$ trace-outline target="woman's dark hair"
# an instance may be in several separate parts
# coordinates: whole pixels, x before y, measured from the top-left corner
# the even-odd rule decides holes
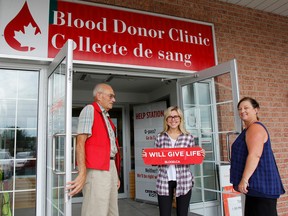
[[[237,106],[238,110],[240,105],[243,101],[249,101],[254,109],[256,108],[260,109],[260,106],[258,102],[254,99],[250,97],[246,97],[242,98],[238,103]],[[258,121],[259,119],[258,114],[256,114],[257,118]]]
[[[239,108],[240,103],[242,103],[244,101],[249,101],[251,104],[253,108],[260,108],[260,106],[258,102],[254,99],[250,97],[245,97],[241,99],[238,103],[237,108]]]

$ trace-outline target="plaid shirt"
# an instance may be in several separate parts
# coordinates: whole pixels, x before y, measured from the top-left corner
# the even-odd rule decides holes
[[[176,197],[187,194],[192,188],[194,184],[194,177],[191,172],[190,170],[190,166],[188,165],[175,165],[176,173],[176,180],[177,184],[176,189]],[[168,180],[168,176],[167,171],[168,169],[168,165],[159,165],[158,168],[158,174],[156,184],[156,188],[157,194],[167,196],[169,195]],[[181,134],[176,141],[175,146],[175,148],[191,147],[195,145],[193,136],[189,134]],[[155,147],[158,148],[171,148],[172,144],[170,139],[167,133],[162,133],[157,135],[157,137],[155,141]]]
[[[80,114],[78,122],[77,134],[88,134],[88,137],[91,137],[92,132],[92,128],[94,120],[94,108],[92,104],[91,104],[84,107]],[[115,138],[116,140],[112,127],[109,123],[108,116],[109,118],[109,115],[107,111],[100,105],[97,103],[99,106],[102,112],[102,114],[106,124],[108,132],[111,145],[111,151],[110,156],[113,157],[114,157],[117,152],[117,148]]]

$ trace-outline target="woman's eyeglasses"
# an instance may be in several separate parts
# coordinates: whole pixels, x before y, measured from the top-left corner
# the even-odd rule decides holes
[[[175,116],[169,116],[165,119],[169,121],[175,120],[176,121],[177,121],[181,119],[181,117],[177,115]]]

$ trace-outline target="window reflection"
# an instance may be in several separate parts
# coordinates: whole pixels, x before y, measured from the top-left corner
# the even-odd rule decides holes
[[[34,191],[27,191],[23,192],[19,192],[15,193],[15,215],[27,215],[32,216],[36,215],[36,211],[31,211],[31,208],[35,208],[36,198],[36,192]]]
[[[18,98],[27,99],[33,99],[37,100],[38,96],[38,75],[39,74],[35,75],[35,72],[25,71],[24,73],[21,71],[18,76],[18,81],[19,79],[18,86]]]
[[[17,94],[17,89],[16,85],[17,81],[18,81],[17,77],[18,71],[14,70],[0,70],[1,77],[0,82],[0,98],[3,99],[12,98],[16,98]],[[16,83],[15,82],[16,80]]]
[[[37,124],[37,101],[33,100],[20,100],[18,101],[17,112],[18,113],[17,120],[17,127],[24,128],[36,128]]]
[[[0,203],[7,202],[11,203],[4,210],[9,210],[14,215],[23,215],[24,211],[29,209],[29,215],[35,215],[36,197],[36,184],[37,140],[37,127],[38,105],[38,86],[39,72],[33,71],[7,70],[0,69],[0,157]],[[0,205],[0,216],[3,212],[3,206]]]
[[[37,130],[19,130],[21,129],[17,130],[16,150],[17,154],[19,152],[36,152],[36,141],[37,143],[36,134]]]
[[[3,100],[1,97],[0,100],[0,128],[4,128],[13,127],[15,126],[16,112],[16,100]],[[2,88],[0,85],[0,89]],[[1,72],[0,74],[1,76]]]

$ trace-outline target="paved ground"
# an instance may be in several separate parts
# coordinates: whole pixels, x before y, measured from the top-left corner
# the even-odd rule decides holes
[[[126,199],[119,199],[119,216],[158,216],[159,214],[159,210],[157,205],[153,204],[136,201],[128,198]],[[16,210],[15,211],[15,215],[28,216],[35,216],[35,208],[24,208]],[[79,204],[73,204],[72,211],[72,216],[80,216],[81,214],[81,203]],[[174,208],[172,210],[172,216],[176,216],[176,212]],[[196,216],[196,214],[189,213],[189,216]]]
[[[155,216],[159,215],[159,213],[158,206],[156,205],[144,203],[142,202],[138,202],[131,199],[119,199],[119,216]],[[71,216],[80,216],[80,214],[81,204],[73,204],[73,211],[72,209],[73,215]]]
[[[158,216],[159,214],[159,210],[157,205],[153,204],[146,203],[132,200],[133,199],[126,198],[128,199],[119,199],[119,216]],[[73,207],[73,216],[80,216],[80,209],[81,204],[74,204]],[[172,210],[172,216],[176,216],[176,212],[174,207]],[[196,216],[196,214],[189,213],[189,216]]]

